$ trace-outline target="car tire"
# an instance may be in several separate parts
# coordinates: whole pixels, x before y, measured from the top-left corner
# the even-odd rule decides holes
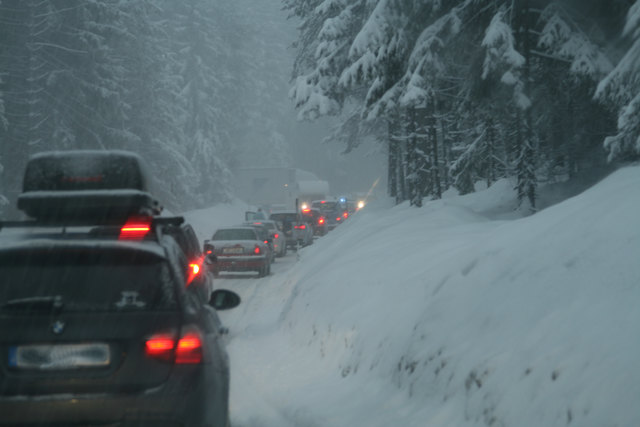
[[[268,275],[268,265],[264,264],[258,271],[258,277],[260,278],[264,277]]]

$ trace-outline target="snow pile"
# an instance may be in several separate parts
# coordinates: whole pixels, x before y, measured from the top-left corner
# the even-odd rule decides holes
[[[214,207],[196,210],[184,213],[185,220],[192,225],[198,238],[201,242],[211,237],[217,228],[225,226],[229,226],[241,224],[244,220],[245,211],[252,210],[251,206],[239,200],[235,200],[231,203],[218,205]]]
[[[495,221],[487,218],[492,206],[477,206],[478,194],[426,203],[424,208],[369,206],[336,230],[300,252],[301,260],[282,276],[273,275],[259,287],[260,298],[246,298],[244,308],[222,316],[234,333],[229,348],[232,361],[232,420],[239,426],[486,426],[640,426],[640,408],[636,405],[640,392],[640,342],[638,338],[640,287],[640,166],[621,169],[585,193],[524,219]],[[486,190],[497,206],[513,195],[510,186],[501,183]]]

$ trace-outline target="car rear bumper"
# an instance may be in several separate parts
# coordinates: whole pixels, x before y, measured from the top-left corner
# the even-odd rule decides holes
[[[21,400],[12,400],[0,399],[0,411],[3,415],[0,421],[0,425],[21,426],[40,425],[45,426],[75,424],[102,424],[118,426],[131,424],[140,425],[172,425],[179,426],[184,425],[181,419],[171,409],[175,404],[175,399],[168,397],[150,399],[144,396],[100,395],[47,395],[34,398],[23,396]]]
[[[189,374],[182,378],[169,381],[162,386],[133,393],[20,395],[16,396],[0,396],[0,426],[55,426],[70,425],[145,426],[189,426],[218,425],[223,426],[228,414],[228,377],[223,381],[199,369],[195,369]],[[206,386],[206,381],[212,382]]]
[[[264,267],[268,262],[266,257],[228,257],[218,256],[217,262],[213,268],[217,271],[254,271]]]

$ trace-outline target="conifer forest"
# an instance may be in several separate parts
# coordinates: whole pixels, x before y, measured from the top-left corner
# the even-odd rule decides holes
[[[44,150],[87,149],[127,149],[146,157],[160,181],[161,195],[169,207],[182,210],[228,201],[233,197],[232,170],[244,153],[274,150],[290,161],[287,145],[275,128],[292,104],[300,121],[328,117],[334,124],[326,137],[343,143],[345,153],[362,144],[376,145],[387,157],[387,192],[399,202],[409,200],[415,207],[453,187],[463,194],[474,191],[474,182],[492,183],[506,177],[514,180],[521,205],[535,212],[539,185],[588,177],[640,157],[640,0],[288,0],[265,2],[294,25],[293,45],[283,46],[280,40],[263,40],[258,51],[246,49],[246,42],[264,23],[265,14],[247,12],[249,3],[214,0],[0,0],[0,205],[8,205],[20,190],[23,166],[30,155]],[[266,89],[275,78],[286,82],[289,93],[277,99]],[[274,75],[264,61],[278,62],[286,72]]]

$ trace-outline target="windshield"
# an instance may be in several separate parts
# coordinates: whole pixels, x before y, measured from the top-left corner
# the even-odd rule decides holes
[[[0,312],[13,311],[29,311],[46,309],[56,306],[66,312],[91,311],[122,311],[169,310],[177,308],[175,292],[168,267],[165,261],[144,253],[129,252],[115,253],[85,250],[75,251],[53,252],[49,251],[24,254],[12,254],[0,256],[0,267],[2,271],[0,278]],[[41,304],[48,298],[55,299],[57,304]],[[35,297],[40,304],[32,304]]]

